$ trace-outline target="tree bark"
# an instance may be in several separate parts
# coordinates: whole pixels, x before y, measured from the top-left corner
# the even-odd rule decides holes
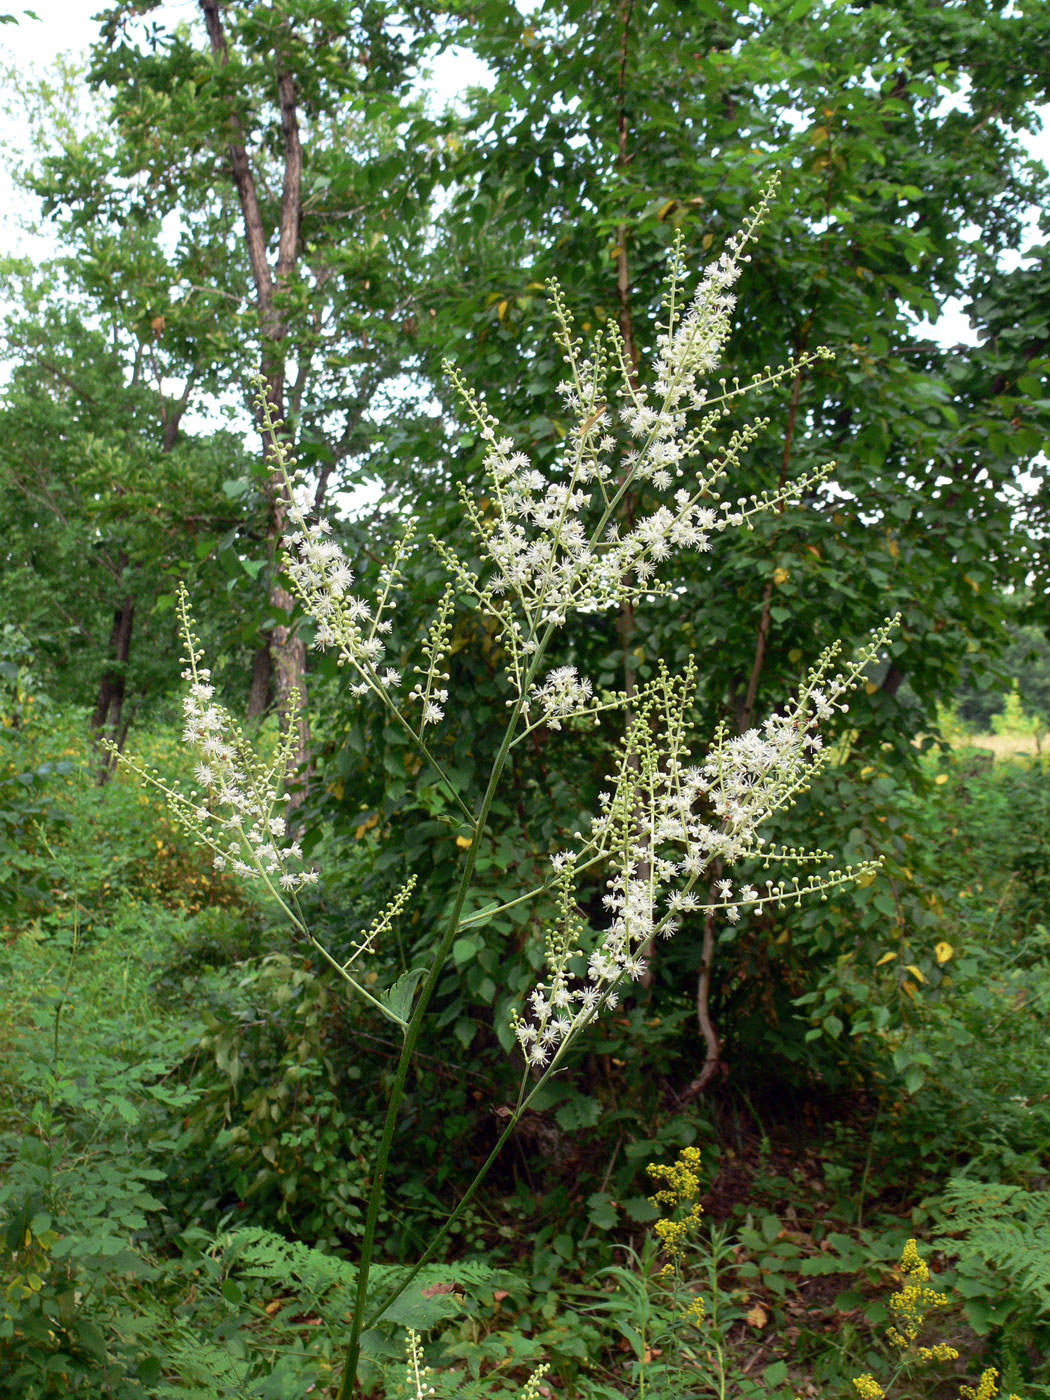
[[[704,1063],[699,1073],[678,1097],[678,1107],[682,1106],[705,1090],[722,1067],[721,1053],[722,1047],[721,1039],[710,1017],[709,1000],[715,943],[716,911],[713,905],[716,895],[713,882],[721,876],[722,862],[716,860],[710,872],[711,884],[709,892],[709,903],[705,913],[704,934],[701,966],[698,978],[696,1004],[699,1029],[705,1044],[706,1052]]]
[[[127,734],[127,726],[121,724],[126,691],[126,677],[131,645],[136,599],[129,593],[115,608],[109,646],[109,657],[100,681],[97,701],[91,722],[93,736],[96,742],[107,737],[120,748]],[[114,761],[111,753],[101,749],[96,779],[97,785],[104,786],[111,775]],[[121,556],[121,572],[127,569],[128,560],[126,556]]]
[[[247,251],[254,285],[261,340],[260,371],[277,420],[283,420],[285,408],[285,361],[283,345],[289,331],[281,303],[295,275],[300,248],[302,158],[294,78],[285,65],[279,46],[275,48],[274,59],[281,120],[284,161],[276,266],[271,272],[268,256],[268,238],[240,118],[230,111],[228,152],[232,179],[242,211]],[[269,648],[278,709],[285,723],[290,718],[292,693],[297,691],[301,707],[306,703],[306,655],[304,643],[286,623],[275,626],[269,634]],[[279,555],[288,514],[281,478],[270,471],[264,492],[267,503],[267,547],[271,565],[270,603],[279,613],[291,617],[294,601],[279,579]],[[214,60],[224,67],[229,58],[218,0],[200,0]],[[298,742],[294,758],[302,780],[293,795],[293,805],[298,805],[306,794],[310,729],[302,712],[297,720]]]
[[[253,670],[246,711],[246,717],[249,721],[261,718],[268,706],[271,692],[272,668],[270,650],[269,646],[265,644],[257,649],[253,661]]]

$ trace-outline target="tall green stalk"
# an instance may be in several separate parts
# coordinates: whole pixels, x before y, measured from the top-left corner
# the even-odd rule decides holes
[[[512,708],[508,723],[475,819],[474,834],[466,858],[450,917],[408,1024],[389,1099],[368,1202],[359,1265],[353,1320],[338,1400],[350,1400],[360,1356],[360,1340],[364,1325],[364,1311],[384,1182],[409,1069],[426,1010],[460,928],[460,918],[472,882],[480,841],[486,828],[491,807],[516,732],[525,696],[545,653],[553,627],[549,624],[529,667],[521,693]],[[527,1103],[527,1099],[518,1105],[488,1160],[424,1256],[399,1289],[369,1321],[372,1326],[430,1256],[480,1184]]]

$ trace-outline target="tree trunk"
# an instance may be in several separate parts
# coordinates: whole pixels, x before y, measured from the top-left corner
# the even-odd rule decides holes
[[[268,239],[239,115],[230,111],[228,152],[231,176],[242,211],[246,244],[254,285],[261,340],[261,372],[268,398],[279,421],[285,412],[285,359],[283,345],[289,331],[281,308],[282,294],[290,285],[297,267],[301,214],[302,151],[300,142],[294,78],[284,65],[280,48],[275,46],[274,59],[281,119],[284,163],[276,266],[272,272],[268,258]],[[293,692],[298,692],[300,707],[306,704],[306,653],[304,644],[286,623],[275,626],[269,634],[269,648],[278,710],[286,723],[290,716]],[[267,544],[272,576],[269,601],[278,613],[291,617],[294,600],[279,580],[278,566],[288,509],[279,475],[270,472],[264,491],[268,509]],[[220,66],[227,66],[228,52],[218,0],[200,0],[213,56]],[[309,729],[302,713],[298,720],[298,743],[294,758],[301,780],[292,802],[297,806],[305,796],[308,771]],[[264,455],[269,444],[263,439]]]
[[[253,662],[253,671],[247,706],[246,717],[249,721],[261,718],[269,704],[273,671],[269,646],[264,644],[256,651]]]
[[[105,737],[120,747],[126,737],[127,725],[121,725],[126,691],[126,674],[130,652],[136,599],[128,594],[115,609],[109,647],[109,658],[100,681],[97,701],[91,724],[93,736],[96,742]],[[113,768],[113,754],[101,749],[96,781],[99,786],[106,785]],[[124,557],[121,564],[125,570],[128,562]]]

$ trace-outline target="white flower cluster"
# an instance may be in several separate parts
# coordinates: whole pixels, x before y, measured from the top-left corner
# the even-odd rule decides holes
[[[203,658],[189,613],[185,590],[180,584],[178,605],[183,637],[188,652],[183,677],[189,684],[183,703],[183,739],[198,758],[194,776],[201,787],[187,795],[129,756],[118,755],[121,762],[139,777],[162,791],[177,820],[197,841],[211,849],[216,870],[227,870],[247,881],[262,881],[276,893],[292,894],[319,879],[315,871],[289,868],[303,859],[299,842],[287,840],[287,820],[277,812],[291,797],[278,791],[296,742],[294,715],[270,765],[258,758],[226,709],[216,701],[210,671],[199,664]]]
[[[762,419],[732,431],[715,460],[693,471],[692,479],[675,487],[687,475],[683,463],[706,452],[734,401],[755,389],[776,383],[827,352],[819,351],[776,370],[766,369],[746,386],[722,382],[714,398],[698,382],[716,369],[732,324],[735,297],[731,289],[748,257],[746,250],[765,216],[775,186],[770,184],[759,206],[704,276],[692,301],[685,307],[680,288],[686,272],[684,244],[676,240],[652,389],[639,388],[615,325],[598,333],[587,358],[557,284],[549,283],[558,344],[569,372],[557,388],[571,422],[559,463],[552,471],[538,469],[450,365],[445,366],[484,443],[484,468],[492,488],[480,506],[461,493],[481,548],[493,566],[494,578],[478,598],[488,608],[500,593],[516,600],[533,636],[538,623],[562,625],[571,610],[602,610],[665,588],[653,578],[659,565],[683,549],[711,550],[714,536],[804,492],[827,474],[827,468],[764,496],[727,502],[717,490],[767,425]],[[623,524],[622,502],[642,481],[672,496]],[[516,659],[523,646],[520,623],[505,610],[497,614]],[[615,432],[619,419],[638,445],[624,452]],[[689,415],[698,411],[701,419],[690,428]]]
[[[283,427],[267,397],[265,381],[256,376],[254,402],[269,441],[267,460],[284,487],[283,508],[292,527],[282,537],[284,565],[294,592],[315,624],[315,648],[336,650],[338,665],[351,664],[362,678],[351,687],[355,693],[384,692],[401,687],[401,673],[394,667],[379,669],[386,653],[383,638],[389,635],[393,626],[386,614],[396,608],[396,592],[401,586],[400,561],[411,537],[411,526],[399,545],[393,561],[380,577],[380,601],[376,607],[350,592],[355,574],[339,543],[332,538],[331,522],[323,518],[309,523],[296,497],[297,460],[279,434]]]
[[[552,730],[561,729],[561,720],[577,714],[586,709],[593,694],[593,684],[587,677],[580,677],[575,666],[567,665],[549,671],[543,686],[534,686],[530,693],[529,701],[524,708],[527,714],[531,704],[538,704],[542,711],[544,720]]]
[[[603,610],[652,589],[656,565],[686,547],[707,552],[713,535],[746,519],[741,510],[711,505],[712,476],[675,493],[673,505],[658,505],[624,532],[612,517],[612,503],[623,494],[616,477],[623,464],[614,466],[616,440],[608,433],[596,440],[592,430],[608,413],[597,377],[606,366],[587,360],[574,362],[575,378],[559,387],[567,407],[580,422],[569,438],[560,481],[532,467],[525,453],[514,450],[513,439],[497,434],[498,424],[451,370],[451,374],[478,425],[486,447],[484,465],[493,485],[494,517],[464,500],[484,550],[497,571],[492,590],[516,596],[526,615],[563,624],[571,610]],[[734,437],[736,458],[755,433],[746,431]],[[567,314],[554,290],[555,311],[568,325]],[[566,333],[562,343],[576,352]]]
[[[409,695],[409,699],[419,702],[422,709],[419,734],[428,726],[436,724],[444,718],[444,706],[447,702],[449,693],[445,683],[451,678],[444,666],[451,639],[451,618],[455,601],[455,587],[450,583],[444,591],[436,616],[424,640],[422,650],[427,663],[426,667],[414,666],[414,672],[422,678],[417,681]]]
[[[339,544],[330,537],[331,525],[325,518],[308,525],[296,506],[289,511],[298,528],[285,534],[282,542],[286,550],[285,567],[294,589],[316,624],[315,645],[318,649],[336,648],[340,664],[353,660],[366,660],[374,669],[382,661],[385,646],[377,633],[389,633],[391,624],[385,621],[375,628],[369,628],[373,616],[371,605],[349,592],[355,576]]]
[[[870,863],[765,883],[764,893],[746,883],[735,893],[731,879],[719,878],[706,898],[693,889],[714,865],[756,857],[768,867],[773,858],[788,865],[831,861],[827,851],[767,850],[760,826],[804,790],[826,758],[818,730],[821,720],[848,708],[845,697],[884,642],[893,623],[875,633],[867,650],[843,673],[827,676],[836,648],[826,650],[793,706],[758,727],[731,739],[721,730],[705,762],[691,767],[682,736],[695,673],[692,668],[677,682],[663,672],[644,692],[621,750],[614,792],[599,795],[600,812],[580,855],[610,854],[617,862],[602,899],[612,918],[598,945],[585,955],[582,946],[585,925],[573,906],[572,888],[577,855],[560,852],[554,860],[561,915],[547,937],[548,976],[529,996],[530,1017],[511,1016],[515,1034],[531,1065],[541,1067],[602,1008],[614,1008],[622,981],[639,979],[646,970],[644,951],[656,936],[672,937],[682,915],[708,906],[723,909],[730,923],[739,921],[741,908],[768,903],[785,904],[854,880],[878,867]]]

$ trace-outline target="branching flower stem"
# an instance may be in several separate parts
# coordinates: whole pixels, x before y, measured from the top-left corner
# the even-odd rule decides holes
[[[408,1024],[389,1007],[380,1001],[347,972],[345,966],[339,963],[317,939],[307,929],[306,934],[310,943],[329,966],[353,988],[355,992],[374,1007],[387,1019],[394,1021],[403,1031],[407,1031]]]
[[[363,657],[352,653],[345,657],[361,679],[361,683],[383,704],[392,718],[417,748],[433,770],[446,793],[468,823],[473,826],[473,814],[456,787],[422,736],[409,722],[391,697],[375,666]],[[285,491],[291,517],[300,527],[305,524],[301,510],[296,503],[294,485],[295,460],[279,433],[284,424],[276,417],[274,408],[267,398],[265,382],[259,377],[252,381],[267,446],[267,455],[273,470],[278,474]],[[393,585],[393,573],[383,586],[376,613],[376,623],[390,602]],[[309,613],[311,601],[304,596],[300,586],[295,588]],[[374,621],[368,640],[374,642],[376,626]],[[395,569],[406,541],[402,543],[394,562]]]
[[[421,1031],[423,1019],[459,930],[464,905],[472,883],[479,845],[478,837],[485,831],[491,809],[520,718],[526,690],[535,678],[555,627],[549,623],[525,676],[525,688],[512,705],[503,739],[472,825],[477,835],[468,848],[453,907],[443,934],[413,1008],[396,1069],[375,1163],[361,1246],[353,1320],[344,1371],[337,1400],[351,1400],[360,1354],[360,1338],[365,1326],[365,1306],[384,1182],[411,1060]],[[524,1110],[524,1103],[514,1109],[497,1145],[417,1267],[429,1259],[460,1212],[468,1204]],[[367,1322],[371,1328],[412,1279],[413,1271]]]
[[[731,925],[749,908],[792,906],[877,870],[878,862],[814,871],[832,860],[828,852],[766,846],[760,826],[791,804],[828,760],[819,722],[848,709],[846,698],[881,654],[895,620],[889,620],[833,674],[840,644],[827,647],[787,707],[734,738],[720,725],[705,759],[694,765],[688,745],[697,676],[694,660],[674,678],[662,662],[646,685],[612,696],[567,664],[540,675],[553,639],[572,613],[591,613],[669,591],[656,569],[684,548],[707,552],[714,536],[797,499],[828,476],[832,463],[760,495],[724,500],[719,489],[739,467],[768,420],[755,419],[730,432],[718,456],[686,475],[682,464],[707,452],[735,400],[829,354],[820,350],[742,384],[722,378],[712,399],[703,383],[716,373],[733,321],[733,285],[774,192],[772,185],[687,303],[680,297],[685,243],[676,240],[651,390],[639,382],[615,328],[597,335],[588,359],[557,286],[551,283],[557,341],[570,375],[557,389],[575,421],[563,457],[551,472],[538,471],[451,365],[449,374],[483,440],[487,500],[462,499],[482,562],[480,573],[440,539],[430,543],[450,573],[409,692],[386,652],[413,532],[408,527],[372,601],[350,592],[355,572],[324,518],[308,522],[296,499],[297,463],[260,379],[254,400],[267,436],[269,465],[288,495],[283,569],[315,628],[315,643],[352,671],[351,693],[376,697],[427,764],[470,831],[452,903],[426,969],[410,969],[386,992],[370,993],[349,970],[358,957],[372,952],[413,891],[413,874],[346,957],[333,956],[310,930],[296,891],[319,880],[276,807],[293,744],[285,737],[272,764],[263,761],[217,698],[180,592],[187,658],[184,738],[202,759],[195,770],[202,793],[183,793],[134,760],[134,772],[163,790],[176,817],[222,868],[267,889],[300,935],[358,996],[398,1026],[403,1036],[373,1167],[359,1256],[354,1305],[338,1400],[354,1396],[364,1330],[377,1324],[446,1240],[538,1091],[562,1065],[581,1032],[618,1002],[620,987],[644,977],[653,938],[673,936],[683,915],[705,908],[709,930],[721,911]],[[461,930],[547,892],[556,894],[557,916],[546,930],[545,971],[510,1024],[525,1062],[518,1092],[495,1146],[420,1260],[366,1317],[385,1183],[410,1069],[427,1013]],[[511,751],[541,725],[554,729],[622,708],[629,720],[588,836],[575,832],[573,848],[552,854],[554,877],[508,902],[465,913],[484,836]],[[505,730],[477,807],[473,811],[423,737],[445,717],[453,613],[461,593],[499,633],[510,690]],[[609,868],[603,904],[611,913],[596,942],[576,898],[579,873],[599,864]],[[720,870],[746,861],[809,866],[805,873],[737,887]],[[631,517],[623,536],[617,516],[629,492],[652,484],[658,503]],[[413,1339],[410,1380],[420,1394],[423,1377]],[[608,393],[608,373],[618,365],[622,386]],[[705,898],[693,891],[716,872]]]
[[[535,887],[512,900],[498,905],[489,905],[463,918],[460,923],[460,929],[482,923],[520,904],[533,899],[555,888],[555,882],[550,881]],[[603,862],[607,859],[606,853],[602,851],[585,861],[577,862],[575,869],[580,872]]]

